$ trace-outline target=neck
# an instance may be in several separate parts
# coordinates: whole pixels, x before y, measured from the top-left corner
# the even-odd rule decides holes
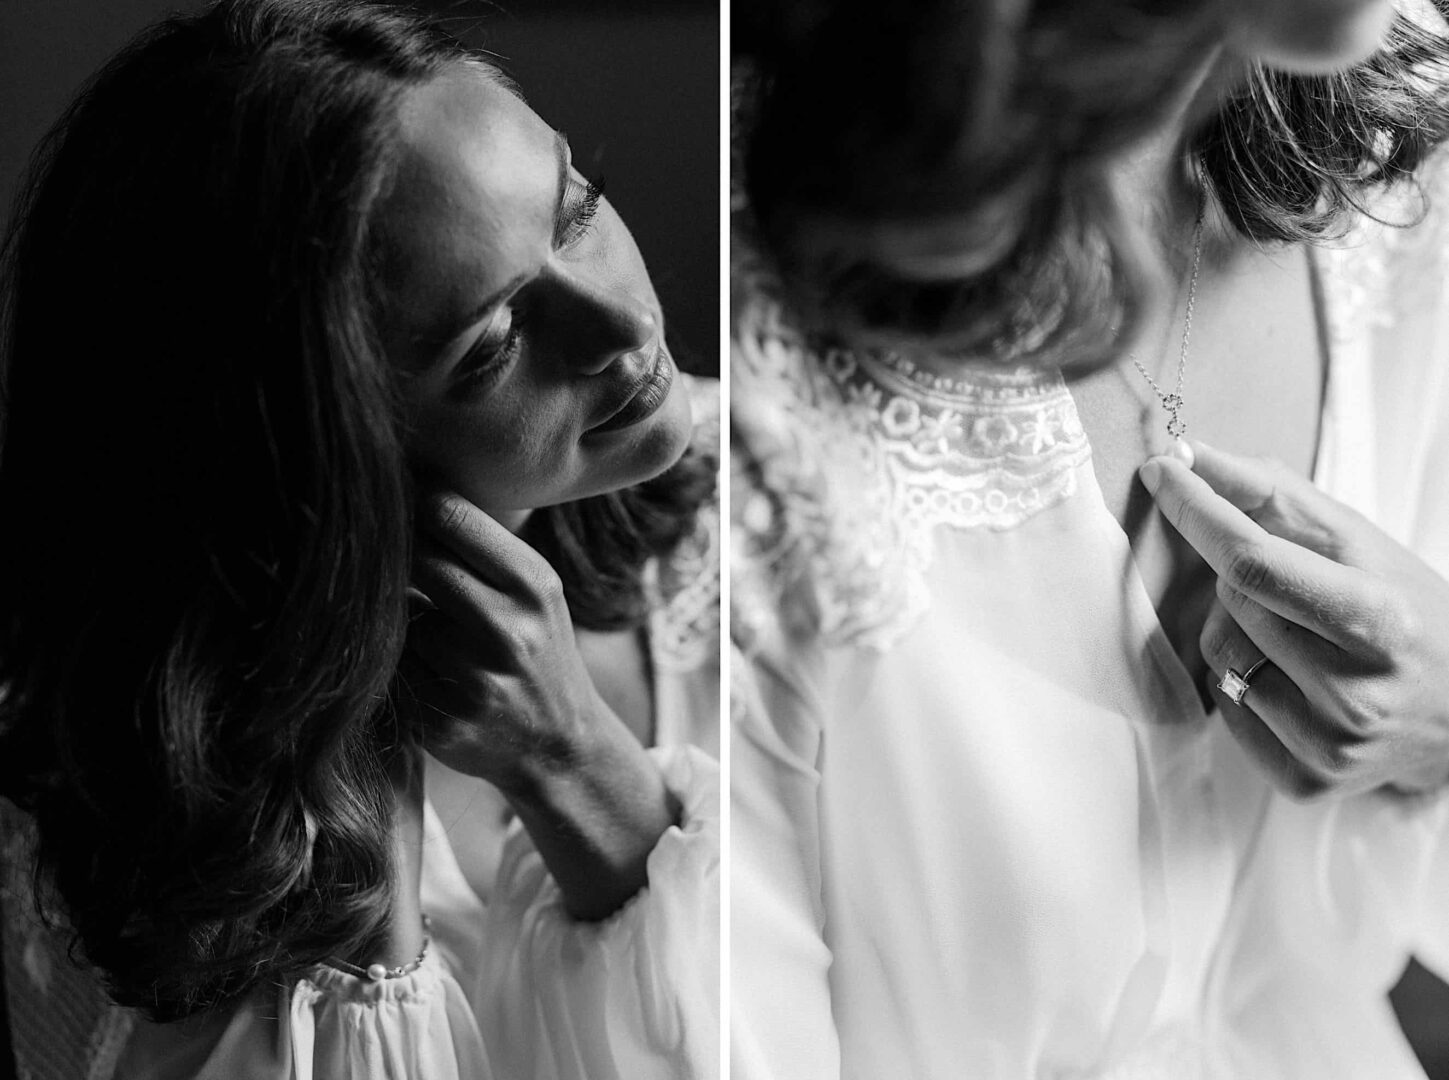
[[[1212,115],[1227,90],[1239,79],[1239,67],[1221,49],[1206,57],[1165,106],[1155,126],[1108,165],[1124,205],[1140,208],[1144,224],[1170,244],[1192,230],[1196,220],[1199,197],[1196,180],[1189,165],[1189,150],[1193,134]]]
[[[519,535],[534,511],[530,509],[510,509],[508,510],[487,511],[491,517],[514,535]]]

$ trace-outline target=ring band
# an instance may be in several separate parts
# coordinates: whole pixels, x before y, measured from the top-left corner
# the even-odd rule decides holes
[[[1236,706],[1241,706],[1244,698],[1250,687],[1251,680],[1257,672],[1267,661],[1266,656],[1261,658],[1248,669],[1246,673],[1240,674],[1230,666],[1217,686]]]

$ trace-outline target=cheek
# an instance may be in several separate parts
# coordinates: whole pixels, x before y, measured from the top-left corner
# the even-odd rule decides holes
[[[600,242],[592,246],[590,256],[593,262],[592,272],[600,279],[657,309],[659,305],[645,262],[627,226],[607,202],[600,212],[600,218],[596,227]]]
[[[566,408],[563,401],[525,400],[522,394],[497,394],[476,405],[433,409],[419,416],[414,451],[418,464],[486,511],[530,508],[553,500],[575,483],[582,465],[578,445],[578,410]]]

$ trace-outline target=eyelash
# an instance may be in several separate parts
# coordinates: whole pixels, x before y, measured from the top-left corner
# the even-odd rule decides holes
[[[504,371],[517,354],[525,322],[524,312],[520,305],[510,309],[510,320],[509,329],[503,340],[495,347],[488,348],[481,345],[473,350],[465,360],[459,382],[466,386],[474,387],[487,382],[494,376]]]
[[[561,248],[571,246],[584,236],[591,226],[598,211],[604,191],[604,180],[601,176],[598,180],[588,180],[583,194],[580,198],[578,208],[573,214],[557,240],[557,246]]]

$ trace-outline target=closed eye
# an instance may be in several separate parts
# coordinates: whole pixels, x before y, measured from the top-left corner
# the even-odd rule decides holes
[[[492,325],[479,338],[455,367],[453,387],[455,393],[468,396],[489,386],[506,371],[519,354],[525,320],[522,305],[501,308]]]
[[[586,234],[598,211],[604,191],[604,182],[602,177],[596,181],[591,180],[581,183],[571,177],[565,197],[561,202],[554,230],[553,245],[556,250],[569,247],[576,243]]]

